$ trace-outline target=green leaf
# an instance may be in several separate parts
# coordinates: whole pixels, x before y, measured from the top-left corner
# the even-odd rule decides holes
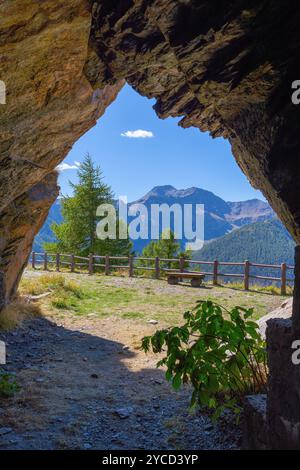
[[[173,379],[172,384],[173,388],[176,390],[177,390],[181,387],[182,381],[181,376],[180,374],[176,374]]]
[[[168,369],[165,374],[167,381],[170,381],[171,380],[173,375],[172,372]]]

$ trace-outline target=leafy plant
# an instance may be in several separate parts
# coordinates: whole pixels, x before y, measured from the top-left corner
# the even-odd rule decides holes
[[[0,369],[0,397],[5,397],[5,398],[13,396],[14,394],[20,390],[20,387],[15,380],[13,375],[10,374]]]
[[[186,323],[180,327],[174,327],[157,331],[153,336],[144,337],[142,341],[142,349],[146,352],[152,349],[155,354],[166,350],[166,356],[157,363],[157,367],[166,366],[166,379],[172,382],[173,389],[179,389],[183,383],[191,383],[193,388],[191,406],[201,405],[206,406],[214,410],[214,419],[218,418],[225,408],[230,408],[236,413],[240,412],[243,397],[247,394],[264,390],[266,386],[266,379],[267,375],[265,343],[258,330],[258,324],[248,319],[253,313],[253,309],[238,307],[229,310],[211,301],[198,301],[196,307],[191,311],[186,312],[184,316]]]

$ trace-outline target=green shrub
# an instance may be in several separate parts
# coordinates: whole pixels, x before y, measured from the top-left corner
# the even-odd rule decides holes
[[[247,309],[240,307],[236,307],[229,311],[223,307],[211,301],[199,301],[194,309],[183,314],[186,322],[183,326],[170,328],[158,331],[152,336],[143,337],[142,348],[146,353],[151,348],[155,354],[166,350],[166,356],[157,363],[157,367],[163,366],[167,367],[166,376],[167,380],[171,381],[174,389],[179,389],[183,383],[191,383],[193,388],[191,406],[201,405],[206,406],[214,410],[214,419],[218,418],[225,408],[230,408],[236,413],[240,412],[243,398],[246,394],[260,392],[265,389],[267,376],[265,343],[258,330],[258,325],[248,319],[253,313],[253,309]]]
[[[12,375],[0,369],[0,397],[5,397],[5,398],[13,396],[14,394],[20,390],[19,386]]]
[[[56,308],[58,309],[62,309],[69,310],[71,307],[69,299],[68,299],[64,297],[56,297],[51,301],[51,305]]]
[[[63,288],[64,291],[73,295],[77,298],[79,299],[83,299],[84,297],[84,290],[76,283],[72,281],[65,281]]]

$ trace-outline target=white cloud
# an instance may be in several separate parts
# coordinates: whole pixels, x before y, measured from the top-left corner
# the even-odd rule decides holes
[[[68,170],[74,170],[79,168],[81,164],[77,161],[75,161],[73,165],[68,164],[68,163],[63,162],[59,164],[56,168],[59,172],[62,172]]]
[[[153,132],[139,129],[140,130],[128,131],[121,133],[121,136],[131,138],[150,138],[154,137],[154,136]]]

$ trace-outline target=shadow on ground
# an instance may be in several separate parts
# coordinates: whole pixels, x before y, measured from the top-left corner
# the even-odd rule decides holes
[[[217,426],[213,426],[208,416],[199,412],[189,413],[188,408],[190,391],[186,389],[176,392],[172,391],[169,384],[165,382],[163,372],[154,368],[155,359],[145,359],[144,353],[126,349],[122,343],[88,333],[88,325],[85,331],[65,328],[42,317],[25,323],[22,327],[11,333],[0,333],[0,339],[7,342],[8,362],[4,369],[15,373],[23,389],[12,398],[0,400],[0,449],[229,449],[238,447],[240,432],[232,423],[231,417],[227,417]],[[137,355],[144,355],[139,371],[136,360]]]

